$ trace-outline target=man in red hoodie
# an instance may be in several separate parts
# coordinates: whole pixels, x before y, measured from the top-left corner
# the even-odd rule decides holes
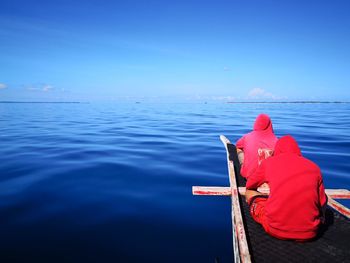
[[[244,152],[244,159],[243,164],[241,168],[241,175],[246,178],[249,178],[250,175],[254,173],[259,164],[259,155],[258,153],[259,149],[265,149],[273,150],[276,142],[277,142],[277,138],[274,134],[271,120],[269,116],[265,114],[261,114],[257,116],[254,124],[253,131],[245,135],[239,139],[236,143],[236,147]]]
[[[267,233],[279,239],[290,239],[302,241],[314,238],[317,234],[318,229],[324,217],[324,213],[327,202],[320,168],[316,164],[302,156],[298,145],[292,136],[284,136],[277,141],[275,148],[274,155],[262,162],[254,174],[249,177],[246,186],[247,190],[246,195],[246,199],[250,207],[250,212],[255,221],[261,224]],[[265,183],[269,184],[270,192],[269,196],[265,196],[255,190],[261,185]]]

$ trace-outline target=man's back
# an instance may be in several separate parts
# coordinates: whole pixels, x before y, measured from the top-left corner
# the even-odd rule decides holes
[[[265,114],[260,114],[256,119],[254,124],[253,131],[245,135],[236,142],[236,147],[244,151],[244,162],[241,171],[241,175],[247,178],[255,171],[258,166],[258,148],[265,148],[273,150],[276,142],[277,138],[274,134],[271,121],[269,117]]]
[[[317,230],[320,223],[320,214],[321,208],[319,202],[319,186],[322,182],[319,168],[312,162],[300,156],[288,154],[283,154],[266,160],[266,168],[267,182],[270,188],[270,196],[267,201],[266,206],[266,212],[267,222],[271,228],[278,232],[282,231],[289,234],[287,235],[292,238],[301,238],[301,235],[308,237],[312,237]],[[295,235],[294,232],[300,232]]]
[[[301,156],[300,150],[293,138],[289,136],[285,136],[282,140],[277,143],[274,156],[264,161],[255,174],[248,179],[247,188],[251,189],[265,182],[270,186],[270,195],[266,202],[265,208],[266,224],[268,225],[270,234],[283,238],[300,239],[308,239],[315,236],[319,225],[321,221],[321,208],[327,201],[325,196],[321,173],[319,168],[316,164]]]

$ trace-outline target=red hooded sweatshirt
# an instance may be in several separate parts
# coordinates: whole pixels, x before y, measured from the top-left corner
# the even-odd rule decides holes
[[[313,162],[301,156],[301,152],[294,138],[290,136],[284,136],[278,140],[275,147],[274,156],[265,160],[248,180],[246,185],[247,189],[255,189],[260,185],[266,182],[270,188],[270,194],[266,202],[265,211],[265,222],[268,227],[267,232],[274,236],[287,239],[298,239],[303,240],[315,237],[322,218],[322,208],[327,202],[322,178],[320,168]]]
[[[276,142],[277,142],[277,138],[274,134],[271,120],[269,116],[265,114],[261,114],[257,116],[254,124],[253,131],[245,135],[236,142],[236,147],[244,151],[244,160],[243,164],[241,168],[241,175],[247,178],[255,171],[258,166],[258,148],[265,148],[273,150]]]

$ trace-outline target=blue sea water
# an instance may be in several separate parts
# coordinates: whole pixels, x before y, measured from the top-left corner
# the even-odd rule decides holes
[[[296,138],[304,155],[318,164],[321,168],[327,188],[350,188],[350,104],[329,103],[323,104],[238,104],[216,103],[117,103],[63,104],[41,103],[0,103],[0,262],[214,262],[216,257],[222,262],[232,262],[232,246],[230,208],[229,197],[191,196],[192,185],[227,186],[228,182],[225,150],[219,138],[219,134],[225,134],[233,142],[250,130],[257,114],[264,112],[271,116],[276,134],[280,136],[290,134]],[[345,205],[350,206],[349,201],[342,201]]]

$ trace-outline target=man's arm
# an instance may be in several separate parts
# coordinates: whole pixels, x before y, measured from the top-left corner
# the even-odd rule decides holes
[[[263,184],[266,183],[265,176],[265,168],[264,161],[253,174],[249,177],[247,182],[246,185],[246,200],[249,204],[249,200],[253,197],[257,195],[262,195],[264,194],[258,191],[257,190],[258,187]]]
[[[259,166],[251,176],[249,176],[246,185],[246,189],[251,190],[255,190],[261,185],[268,182],[265,179],[266,161]]]

